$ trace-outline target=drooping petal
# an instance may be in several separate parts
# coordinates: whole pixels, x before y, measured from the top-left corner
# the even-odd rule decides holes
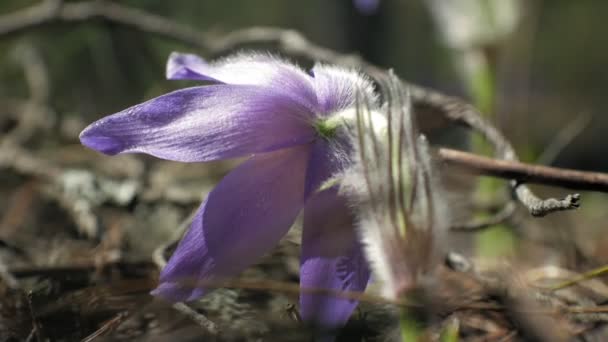
[[[350,148],[346,139],[339,137],[335,137],[330,140],[322,139],[317,139],[313,144],[307,169],[305,193],[306,198],[320,188],[328,180],[337,173],[343,170],[348,164]]]
[[[317,110],[317,101],[311,77],[298,67],[271,55],[257,54],[239,54],[211,63],[207,63],[199,57],[189,54],[171,53],[167,65],[167,77],[171,79],[188,79],[208,81],[229,84],[256,85],[271,87],[271,91],[279,91],[287,94],[302,105],[312,110]]]
[[[170,80],[194,80],[213,81],[213,79],[209,79],[209,77],[204,75],[209,72],[209,65],[203,59],[196,55],[176,52],[172,52],[169,57],[166,68],[166,78]]]
[[[183,89],[159,97],[104,118],[88,126],[80,135],[81,142],[88,147],[110,155],[129,152],[138,152],[150,154],[160,158],[186,162],[198,162],[229,158],[270,151],[309,142],[315,137],[309,123],[311,112],[281,92],[272,91],[264,87],[240,85],[212,85],[208,86]]]
[[[323,114],[331,114],[355,106],[357,90],[361,91],[371,100],[375,100],[377,96],[374,91],[374,87],[370,80],[358,72],[340,67],[317,64],[312,70],[314,81],[314,85],[318,103]],[[374,108],[375,102],[370,104]]]
[[[353,219],[344,198],[337,195],[337,191],[335,187],[319,193],[310,199],[305,206],[300,277],[300,284],[302,288],[320,288],[338,291],[364,291],[369,280],[370,272],[356,238],[353,223]],[[345,324],[358,302],[353,300],[330,295],[308,293],[304,290],[300,299],[300,305],[302,318],[307,321],[311,321],[326,327],[338,327]]]
[[[274,246],[287,231],[294,221],[304,202],[304,187],[305,167],[308,157],[310,146],[299,146],[292,148],[254,156],[229,174],[213,189],[200,209],[189,231],[181,242],[161,274],[159,287],[152,293],[172,301],[187,301],[197,299],[207,291],[202,287],[193,287],[193,282],[236,276]]]

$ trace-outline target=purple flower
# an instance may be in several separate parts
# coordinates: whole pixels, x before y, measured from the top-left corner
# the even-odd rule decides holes
[[[160,158],[184,162],[200,162],[246,156],[247,160],[224,178],[209,194],[199,210],[191,226],[161,274],[159,287],[152,294],[174,301],[191,301],[203,296],[209,289],[193,285],[193,281],[234,277],[271,249],[289,229],[302,208],[304,213],[300,283],[303,288],[323,288],[348,291],[364,291],[369,279],[369,270],[353,231],[351,217],[344,200],[334,187],[319,191],[321,184],[346,167],[351,147],[348,142],[343,120],[353,118],[357,89],[375,101],[371,83],[355,72],[328,66],[316,65],[309,75],[295,66],[273,57],[264,55],[241,54],[216,63],[207,63],[195,55],[173,53],[168,60],[167,78],[201,80],[213,84],[179,90],[148,101],[92,123],[79,136],[85,146],[110,155],[132,152],[146,153]],[[337,326],[345,323],[357,303],[353,300],[303,292],[300,299],[302,318],[329,326]]]

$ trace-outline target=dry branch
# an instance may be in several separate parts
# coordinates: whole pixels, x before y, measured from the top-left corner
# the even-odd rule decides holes
[[[55,0],[46,0],[40,3],[13,13],[5,15],[0,17],[0,35],[11,35],[37,28],[41,26],[59,22],[75,23],[80,22],[88,22],[94,19],[102,19],[140,31],[157,35],[182,42],[189,45],[205,49],[210,45],[209,41],[197,31],[191,28],[183,26],[165,18],[136,9],[107,1],[86,1],[74,3],[67,3]]]
[[[493,159],[466,152],[444,148],[439,148],[438,154],[442,161],[467,168],[468,170],[485,175],[508,179],[513,179],[523,183],[534,183],[561,187],[578,190],[583,190],[604,192],[608,192],[608,174],[595,172],[589,172],[517,162]]]
[[[509,179],[514,183],[520,199],[528,208],[531,214],[538,217],[543,216],[555,211],[578,208],[580,204],[580,197],[578,193],[567,195],[563,200],[554,199],[538,200],[529,188],[521,186],[522,183],[535,183],[558,186],[573,189],[608,192],[608,175],[601,173],[563,169],[538,165],[531,165],[515,161],[497,160],[465,152],[442,148],[439,152],[439,157],[445,162],[461,166],[480,174]]]

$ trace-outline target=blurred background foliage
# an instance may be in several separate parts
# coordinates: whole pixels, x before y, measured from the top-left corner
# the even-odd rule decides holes
[[[528,0],[524,2],[523,16],[514,33],[500,43],[497,53],[495,122],[514,143],[524,160],[533,161],[566,125],[579,115],[589,115],[592,121],[579,136],[559,154],[554,163],[559,166],[608,171],[608,159],[602,157],[608,150],[601,137],[608,126],[608,117],[602,113],[608,102],[606,94],[608,47],[605,40],[608,3],[601,0]],[[205,32],[221,33],[252,26],[276,26],[296,29],[316,43],[343,52],[354,52],[380,66],[393,68],[406,79],[453,94],[467,95],[450,56],[448,48],[443,45],[429,12],[422,0],[382,0],[377,12],[371,15],[359,14],[349,0],[331,1],[322,0],[294,1],[275,0],[253,1],[241,0],[193,1],[132,0],[119,2],[163,16]],[[184,84],[164,81],[164,63],[171,50],[193,50],[175,42],[101,21],[93,21],[85,23],[54,24],[0,39],[0,93],[4,97],[27,98],[27,88],[19,61],[18,46],[30,43],[40,52],[48,69],[51,87],[51,105],[61,117],[72,116],[88,122]],[[22,0],[3,0],[0,4],[0,13],[7,13],[37,2]]]

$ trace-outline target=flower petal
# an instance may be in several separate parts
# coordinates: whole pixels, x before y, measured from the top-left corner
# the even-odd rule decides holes
[[[187,301],[196,299],[205,294],[207,290],[200,286],[194,287],[192,282],[235,276],[272,248],[288,230],[294,221],[304,202],[303,192],[304,188],[305,167],[308,157],[310,146],[297,147],[254,156],[229,174],[213,189],[200,209],[189,231],[182,240],[165,268],[161,273],[159,287],[152,293],[172,301]]]
[[[306,199],[311,194],[318,190],[322,186],[324,182],[328,181],[332,176],[341,171],[348,165],[349,155],[351,149],[348,144],[346,139],[339,137],[335,137],[331,140],[317,139],[313,144],[307,169],[305,193]]]
[[[302,254],[300,276],[300,284],[302,288],[322,288],[340,291],[363,291],[366,287],[370,277],[370,272],[355,234],[352,216],[343,197],[339,197],[335,186],[318,194],[309,200],[305,208],[302,244]],[[338,327],[345,324],[358,302],[329,295],[309,294],[303,292],[300,299],[301,315],[304,320],[312,321],[325,327]]]
[[[101,152],[112,155],[119,153],[138,152],[150,154],[160,158],[186,162],[197,162],[223,159],[270,151],[309,142],[314,138],[314,132],[309,123],[311,113],[283,93],[271,91],[265,87],[238,85],[210,85],[179,90],[148,101],[102,119],[88,126],[80,135],[81,142],[88,147]]]
[[[170,80],[194,80],[215,81],[204,75],[209,72],[209,65],[202,59],[198,55],[173,52],[169,56],[166,68],[166,78]]]
[[[239,54],[211,63],[207,63],[199,57],[189,54],[171,53],[167,65],[167,78],[172,79],[189,79],[209,81],[228,84],[257,85],[270,87],[272,91],[278,91],[289,95],[302,105],[314,111],[318,110],[316,96],[311,77],[301,69],[292,64],[273,56],[261,54]]]
[[[355,106],[357,90],[361,91],[370,99],[375,101],[376,96],[372,82],[361,74],[353,70],[332,66],[318,64],[311,70],[314,77],[314,85],[317,99],[321,112],[327,115]],[[375,106],[375,102],[370,105]]]

